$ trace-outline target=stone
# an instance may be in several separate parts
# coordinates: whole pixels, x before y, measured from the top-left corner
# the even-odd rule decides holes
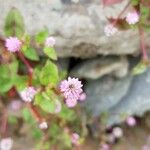
[[[120,123],[124,121],[126,117],[125,116],[135,115],[140,116],[142,116],[145,112],[150,110],[150,69],[148,69],[148,71],[140,75],[134,77],[133,81],[127,93],[118,104],[111,108],[108,113],[107,125],[109,126],[115,124]]]
[[[132,79],[132,77],[128,76],[124,78],[118,79],[114,78],[110,76],[106,76],[102,78],[97,80],[88,80],[85,89],[85,91],[87,95],[87,99],[83,104],[83,106],[87,112],[88,113],[93,117],[97,117],[100,116],[101,113],[106,112],[112,107],[114,106],[126,95],[131,83]]]
[[[27,33],[34,35],[41,30],[48,28],[52,36],[56,37],[56,49],[59,57],[76,57],[85,58],[94,57],[98,55],[120,55],[133,54],[138,53],[139,45],[139,37],[135,35],[137,35],[138,31],[129,30],[127,31],[121,31],[112,37],[106,37],[103,30],[105,26],[108,22],[107,18],[110,17],[117,17],[117,16],[125,6],[127,2],[125,1],[119,4],[114,5],[111,7],[106,7],[104,8],[102,4],[102,0],[81,0],[76,2],[69,0],[19,0],[21,1],[15,0],[0,0],[0,35],[4,36],[3,30],[4,24],[5,19],[7,14],[12,7],[18,8],[23,16],[25,21],[25,25]]]
[[[70,74],[80,78],[95,79],[97,79],[105,75],[112,74],[117,77],[125,77],[127,75],[128,71],[128,59],[127,61],[126,57],[120,57],[111,56],[107,57],[100,57],[93,59],[88,59],[87,61],[83,61],[83,62],[79,64],[74,68],[73,69]]]

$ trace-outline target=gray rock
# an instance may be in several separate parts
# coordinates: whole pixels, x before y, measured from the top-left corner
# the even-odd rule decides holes
[[[103,31],[105,26],[108,22],[106,17],[116,17],[124,7],[127,2],[125,1],[119,4],[117,4],[111,7],[106,7],[105,10],[99,0],[81,0],[77,3],[70,0],[19,0],[21,1],[15,0],[0,0],[0,34],[3,35],[4,20],[7,14],[11,7],[15,7],[19,9],[23,16],[25,20],[26,31],[31,34],[36,34],[40,30],[41,30],[45,27],[47,27],[52,35],[56,38],[57,42],[56,48],[59,57],[71,57],[69,56],[86,58],[89,57],[93,57],[101,54],[104,55],[108,55],[113,54],[117,55],[132,54],[136,53],[138,51],[139,43],[139,39],[137,35],[136,37],[137,31],[131,31],[133,30],[125,31],[121,31],[116,35],[109,38],[105,36]]]
[[[125,120],[125,116],[132,115],[136,115],[140,116],[147,111],[149,111],[150,109],[150,68],[148,71],[141,75],[137,76],[135,76],[128,92],[124,98],[115,106],[109,110],[108,120],[107,124],[110,125],[114,124],[115,123],[119,123]]]
[[[93,80],[88,81],[88,83],[85,90],[87,94],[87,99],[84,104],[86,109],[88,113],[95,117],[100,115],[102,112],[106,112],[112,107],[118,103],[126,94],[130,86],[132,79],[132,77],[126,77],[121,79],[117,79],[107,76],[98,80],[92,81]]]
[[[84,61],[80,64],[78,65],[72,70],[71,75],[73,75],[80,78],[97,79],[105,75],[110,74],[114,74],[114,76],[121,77],[123,77],[127,75],[128,71],[128,62],[126,58],[124,57],[116,57],[110,56],[112,57],[99,57],[94,59],[90,59],[86,61]]]

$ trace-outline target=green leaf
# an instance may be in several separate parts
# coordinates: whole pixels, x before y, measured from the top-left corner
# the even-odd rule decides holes
[[[139,0],[131,0],[131,4],[134,6],[138,5],[139,4]]]
[[[0,76],[0,93],[4,93],[8,91],[12,88],[13,84],[13,79],[12,81],[11,73],[9,69],[8,65],[0,65],[0,73],[1,71]]]
[[[36,42],[40,44],[44,44],[45,41],[49,34],[47,29],[46,29],[42,31],[41,31],[38,33],[37,34],[35,37]]]
[[[42,110],[44,110],[46,112],[50,113],[54,113],[55,112],[55,108],[56,106],[55,101],[50,98],[45,92],[41,92],[43,93],[38,93],[35,97],[35,99],[34,104],[40,106]]]
[[[57,60],[57,55],[55,49],[51,47],[45,47],[44,50],[44,52],[50,59]]]
[[[42,131],[40,129],[36,128],[35,127],[32,131],[32,136],[36,139],[40,139],[42,136]]]
[[[22,51],[26,58],[27,58],[34,61],[38,61],[39,59],[39,57],[35,49],[30,47],[24,46],[22,49]]]
[[[71,121],[75,119],[75,115],[76,116],[74,111],[68,108],[64,105],[62,108],[61,113],[60,111],[59,116],[63,119],[67,121]]]
[[[23,119],[27,122],[28,122],[32,124],[36,122],[35,121],[32,116],[28,108],[23,108],[22,111]]]
[[[140,5],[140,9],[141,21],[144,23],[147,18],[148,18],[150,11],[149,7],[146,7],[142,5]]]
[[[56,65],[50,61],[47,61],[45,65],[42,69],[40,75],[40,81],[42,85],[54,84],[55,86],[58,82],[59,78],[58,73],[58,69]]]
[[[26,76],[16,76],[14,84],[17,89],[17,91],[20,91],[24,89],[27,85],[28,81],[28,77]]]
[[[12,8],[9,12],[6,18],[5,23],[4,29],[6,37],[7,36],[13,36],[22,37],[24,33],[24,23],[22,15],[20,13],[16,8]]]
[[[134,75],[138,75],[144,73],[147,69],[148,68],[147,65],[142,62],[139,63],[133,68],[132,73]]]

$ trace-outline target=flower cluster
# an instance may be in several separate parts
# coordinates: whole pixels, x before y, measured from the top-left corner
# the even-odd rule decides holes
[[[13,145],[13,140],[9,137],[5,138],[3,138],[0,142],[0,150],[11,150]]]
[[[132,25],[136,24],[139,20],[139,14],[135,11],[131,12],[129,12],[126,17],[126,22],[127,20],[128,24]]]
[[[56,41],[54,37],[49,37],[46,39],[45,46],[48,47],[53,47],[56,43]]]
[[[18,38],[14,37],[8,37],[10,38],[6,39],[5,43],[5,47],[6,47],[8,51],[12,52],[16,52],[20,50],[21,48],[22,43],[21,42]]]
[[[72,144],[77,145],[79,145],[79,141],[80,137],[77,133],[73,133],[71,137],[71,140]]]
[[[118,30],[113,24],[109,24],[105,26],[104,31],[105,35],[109,37],[114,35],[114,34],[118,32]]]
[[[40,129],[47,129],[48,127],[48,126],[47,122],[44,121],[40,123],[39,126]]]
[[[81,101],[79,100],[83,101],[86,97],[85,93],[83,92],[82,87],[83,86],[79,80],[78,78],[74,78],[68,77],[68,80],[65,80],[61,82],[60,86],[60,90],[63,94],[65,98],[66,105],[69,107],[74,107],[77,103],[78,100]]]
[[[27,102],[31,102],[32,101],[34,97],[37,92],[34,87],[29,87],[25,88],[22,92],[21,90],[20,95],[23,101]]]

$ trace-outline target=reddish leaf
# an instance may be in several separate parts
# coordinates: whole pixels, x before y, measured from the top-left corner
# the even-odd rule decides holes
[[[124,0],[102,0],[104,6],[111,6],[111,5],[119,3],[123,1]]]

